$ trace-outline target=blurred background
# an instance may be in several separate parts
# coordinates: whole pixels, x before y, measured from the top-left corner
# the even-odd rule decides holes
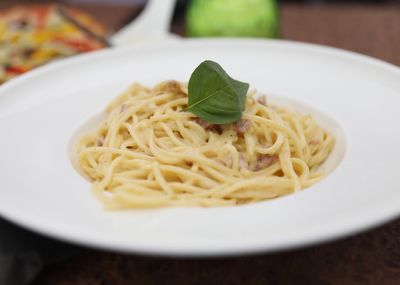
[[[394,40],[400,36],[400,0],[238,0],[177,0],[171,22],[170,31],[181,36],[192,37],[212,37],[217,36],[278,38],[329,45],[368,54],[400,65],[399,41]],[[43,0],[0,0],[0,83],[6,81],[50,60],[110,46],[110,37],[138,16],[148,1],[142,0],[61,0],[57,1]],[[33,10],[25,7],[37,5],[47,5],[47,11],[45,8]],[[73,7],[75,10],[63,9]],[[26,8],[14,8],[23,6]]]
[[[279,38],[320,44],[342,48],[370,55],[400,65],[400,43],[398,39],[400,34],[400,0],[226,0],[177,0],[171,19],[170,32],[185,37],[218,37],[222,36],[237,37]],[[149,1],[141,0],[61,0],[57,1],[43,0],[0,0],[0,84],[49,61],[111,46],[113,41],[112,36],[138,16]],[[153,23],[146,22],[151,33],[160,27],[150,27]]]
[[[50,4],[55,3],[76,6],[87,11],[94,16],[101,22],[105,23],[110,32],[114,32],[120,28],[130,20],[131,20],[138,14],[148,1],[144,0],[0,0],[0,9],[8,8],[20,4]],[[279,7],[287,5],[312,6],[333,6],[337,5],[352,6],[388,6],[395,7],[400,6],[400,0],[266,0],[263,2],[269,2],[276,3]],[[186,12],[191,3],[198,2],[220,2],[213,0],[209,1],[205,0],[177,0],[173,19],[175,24],[178,20],[183,21]],[[231,2],[242,2],[245,3],[247,1],[232,1]],[[221,1],[226,3],[231,1],[228,1]],[[181,34],[184,29],[181,28]],[[112,6],[112,10],[108,9]]]

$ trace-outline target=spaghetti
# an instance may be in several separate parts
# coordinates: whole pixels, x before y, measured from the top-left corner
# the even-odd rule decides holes
[[[92,182],[93,192],[108,209],[173,206],[215,206],[234,205],[274,198],[298,191],[319,181],[324,176],[317,169],[326,159],[334,144],[334,138],[325,130],[320,127],[311,115],[302,115],[266,103],[265,97],[255,98],[255,92],[249,92],[246,101],[246,106],[241,120],[237,123],[224,125],[212,125],[185,111],[188,100],[186,85],[175,81],[166,81],[150,89],[136,83],[108,106],[106,118],[97,131],[82,138],[78,144],[79,166]]]

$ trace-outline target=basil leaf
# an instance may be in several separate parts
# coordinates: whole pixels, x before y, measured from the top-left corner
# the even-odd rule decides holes
[[[249,87],[249,84],[231,78],[218,63],[209,60],[205,60],[195,69],[190,78],[188,86],[188,110],[204,120],[214,124],[225,124],[239,121],[244,110],[247,92]]]

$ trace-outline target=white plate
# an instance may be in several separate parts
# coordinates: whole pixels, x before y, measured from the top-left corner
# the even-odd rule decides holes
[[[134,48],[103,51],[77,57],[46,66],[10,82],[0,87],[0,215],[32,230],[70,242],[128,252],[180,255],[217,255],[276,250],[319,242],[350,234],[394,218],[400,213],[399,161],[400,157],[400,72],[398,68],[377,60],[345,51],[312,45],[281,41],[247,40],[193,40],[166,44],[141,45]],[[217,60],[234,78],[249,82],[254,89],[277,95],[275,99],[318,116],[322,123],[336,135],[338,142],[331,158],[330,175],[321,182],[302,192],[273,200],[243,206],[223,208],[172,208],[115,212],[105,212],[89,190],[89,183],[76,172],[69,159],[68,145],[76,130],[134,81],[150,85],[166,79],[187,80],[195,67],[205,59]]]

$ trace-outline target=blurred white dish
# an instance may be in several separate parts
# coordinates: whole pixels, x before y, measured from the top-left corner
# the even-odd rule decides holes
[[[399,108],[400,104],[400,70],[396,67],[374,59],[348,52],[319,46],[283,41],[249,40],[226,40],[191,40],[178,42],[144,44],[127,49],[108,50],[80,56],[45,66],[9,82],[0,88],[0,130],[3,135],[0,141],[0,215],[18,224],[44,234],[75,243],[127,252],[179,255],[220,255],[277,250],[319,242],[350,234],[373,226],[395,217],[400,213],[400,188],[397,177],[400,152]],[[331,158],[332,172],[321,182],[299,193],[269,201],[227,208],[172,208],[115,212],[104,211],[89,191],[90,185],[74,169],[69,159],[69,142],[79,128],[134,81],[147,85],[170,79],[186,81],[196,66],[205,59],[216,60],[235,78],[249,83],[259,91],[278,95],[275,100],[303,111],[311,111],[337,138],[338,142]]]

